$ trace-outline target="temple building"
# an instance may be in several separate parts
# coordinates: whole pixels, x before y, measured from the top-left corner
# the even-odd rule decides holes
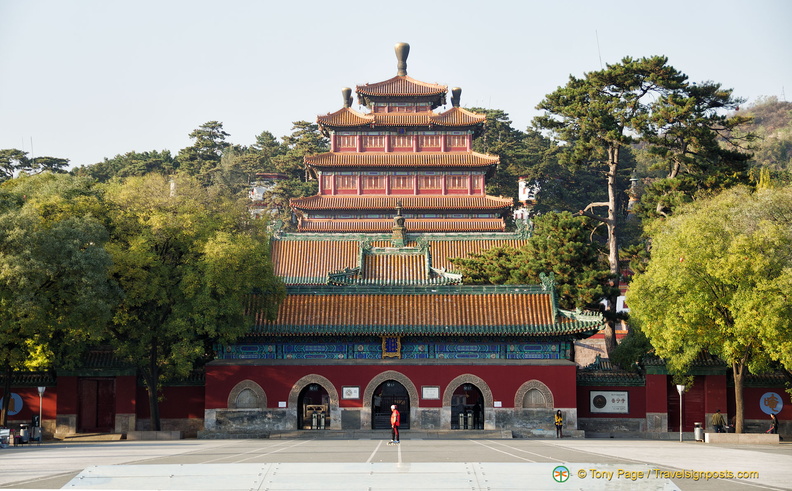
[[[529,236],[525,227],[506,233],[506,218],[512,214],[513,199],[486,195],[485,182],[496,171],[498,157],[472,151],[472,140],[482,130],[486,117],[460,108],[460,89],[451,90],[451,109],[445,109],[448,87],[415,80],[405,71],[409,45],[397,44],[397,76],[378,83],[356,86],[357,98],[365,113],[352,108],[351,89],[342,89],[343,108],[317,118],[320,129],[330,141],[330,152],[305,157],[305,164],[320,185],[317,195],[290,201],[297,219],[297,232],[278,234],[271,243],[275,272],[287,285],[288,294],[274,322],[259,318],[248,337],[233,345],[218,347],[217,358],[206,369],[206,430],[219,432],[306,429],[389,429],[390,404],[398,404],[404,429],[498,429],[550,427],[552,410],[562,409],[574,428],[576,412],[574,340],[594,335],[603,325],[599,315],[559,310],[552,276],[539,285],[509,286],[464,286],[448,260],[502,245],[522,246]],[[255,298],[250,311],[256,313]]]
[[[651,439],[682,430],[688,432],[722,408],[729,419],[737,411],[730,366],[708,355],[696,359],[690,372],[695,381],[682,397],[662,360],[647,357],[637,371],[624,371],[595,355],[604,319],[598,314],[560,310],[551,274],[537,285],[483,286],[465,285],[450,260],[504,245],[520,248],[529,239],[530,214],[514,215],[515,231],[507,231],[506,220],[513,215],[512,199],[486,195],[485,184],[498,167],[498,157],[472,151],[472,143],[486,119],[460,107],[460,91],[453,88],[447,110],[448,87],[419,81],[407,76],[408,45],[398,44],[396,77],[355,87],[360,111],[352,109],[352,90],[344,89],[341,109],[318,117],[318,125],[330,141],[330,152],[306,157],[305,164],[320,186],[317,195],[291,200],[297,231],[276,233],[270,243],[274,270],[288,288],[275,320],[262,316],[264,298],[252,296],[247,308],[254,320],[247,335],[233,344],[215,347],[215,360],[183,380],[171,380],[164,388],[160,411],[163,431],[153,437],[145,389],[134,367],[117,359],[112,350],[93,349],[77,366],[46,372],[16,372],[10,381],[8,424],[18,435],[39,417],[46,438],[79,438],[81,434],[106,433],[116,439],[179,437],[272,437],[276,432],[336,430],[389,430],[390,404],[399,406],[404,430],[470,431],[488,439],[485,429],[519,437],[554,437],[552,413],[560,409],[565,416],[564,436],[585,437],[651,434]],[[743,398],[747,432],[766,432],[769,413],[778,414],[787,435],[792,417],[782,374],[747,375]],[[253,213],[264,216],[274,212],[264,206],[266,193],[285,175],[259,174],[250,195]],[[528,208],[536,190],[523,183],[518,197]]]

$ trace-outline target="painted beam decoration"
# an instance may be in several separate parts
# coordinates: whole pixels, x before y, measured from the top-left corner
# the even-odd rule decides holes
[[[401,358],[401,339],[397,336],[383,336],[382,341],[382,358]]]

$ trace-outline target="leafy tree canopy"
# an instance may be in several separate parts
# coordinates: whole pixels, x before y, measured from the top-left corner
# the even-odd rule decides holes
[[[466,258],[455,258],[450,261],[463,273],[463,282],[473,284],[537,284],[541,273],[554,273],[557,284],[560,306],[567,309],[592,308],[610,291],[610,275],[598,245],[590,240],[592,222],[584,217],[574,217],[568,212],[544,214],[536,218],[534,231],[526,246],[518,249],[511,247],[494,248]]]
[[[204,186],[213,183],[213,173],[217,171],[224,150],[231,145],[224,140],[230,135],[224,131],[222,123],[217,121],[209,121],[190,133],[189,137],[194,140],[193,145],[180,150],[176,157],[180,171],[199,180]]]
[[[650,170],[661,171],[659,178],[648,179],[639,205],[633,210],[645,219],[652,219],[667,216],[679,205],[704,197],[711,196],[723,189],[748,182],[750,154],[746,150],[755,137],[752,133],[737,131],[750,123],[750,118],[733,112],[743,101],[732,96],[732,91],[721,88],[720,84],[707,82],[699,84],[687,84],[676,90],[666,93],[653,106],[653,113],[650,122],[652,130],[646,137],[643,152],[639,154]]]
[[[293,125],[291,134],[282,139],[283,151],[273,158],[274,167],[277,171],[288,175],[290,179],[308,181],[307,170],[303,160],[306,156],[325,152],[329,150],[329,140],[321,134],[317,124],[304,121],[295,121]]]
[[[668,360],[669,367],[678,372],[685,372],[702,350],[716,355],[733,366],[739,432],[742,422],[742,383],[745,367],[761,372],[774,361],[780,362],[788,370],[792,369],[792,304],[788,297],[792,284],[792,188],[765,188],[753,193],[746,187],[737,187],[709,200],[703,200],[682,208],[654,234],[652,255],[646,271],[636,275],[627,294],[627,301],[631,308],[631,318],[651,342],[657,354]]]
[[[116,156],[93,165],[81,167],[74,170],[74,174],[88,176],[99,182],[106,182],[115,177],[122,178],[133,176],[140,176],[152,173],[159,173],[167,175],[173,174],[177,168],[177,163],[168,150],[163,151],[131,152]]]
[[[117,291],[108,280],[110,257],[103,247],[108,237],[105,227],[93,214],[100,208],[98,197],[89,180],[49,173],[34,176],[23,176],[9,181],[0,186],[0,367],[5,375],[5,395],[10,392],[11,373],[16,369],[47,367],[54,363],[61,367],[68,366],[81,354],[80,347],[102,335],[100,329],[109,316]],[[4,399],[0,425],[4,425],[8,398]]]
[[[32,158],[28,158],[26,152],[16,149],[5,149],[0,151],[0,183],[20,174],[35,175],[46,171],[54,173],[66,173],[65,169],[70,161],[67,159],[45,156]]]
[[[619,183],[619,177],[625,174],[625,163],[622,159],[623,150],[640,141],[654,136],[653,114],[659,109],[653,102],[685,86],[686,76],[667,64],[667,57],[657,56],[643,59],[624,58],[620,63],[608,66],[603,70],[587,73],[581,79],[571,76],[568,84],[547,95],[537,108],[546,112],[533,120],[538,127],[547,130],[562,144],[558,156],[560,163],[574,169],[587,165],[604,173],[607,201],[589,203],[580,213],[607,226],[608,261],[611,274],[615,278],[621,274],[619,255],[619,243],[622,233],[623,187]],[[606,351],[610,355],[616,348],[615,325],[618,315],[616,311],[616,292],[608,298],[607,325],[605,332]],[[596,214],[591,210],[604,207],[605,214]]]
[[[245,307],[252,292],[257,291],[264,296],[258,314],[273,316],[284,293],[283,287],[273,274],[268,255],[268,242],[259,228],[259,222],[249,220],[245,208],[187,178],[169,180],[159,175],[149,175],[120,182],[115,181],[106,186],[111,237],[107,248],[113,259],[112,275],[126,295],[115,311],[110,328],[112,343],[120,355],[139,367],[148,391],[154,429],[159,429],[158,395],[162,382],[169,378],[184,376],[198,363],[207,360],[214,342],[229,342],[248,331],[251,322],[245,315]]]

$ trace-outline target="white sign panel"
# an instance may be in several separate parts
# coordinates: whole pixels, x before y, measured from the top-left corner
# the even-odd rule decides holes
[[[342,389],[342,399],[359,399],[359,386],[344,386]]]
[[[614,413],[625,414],[629,413],[629,393],[625,391],[590,391],[590,413]]]
[[[439,386],[422,386],[422,399],[429,399],[436,400],[440,398]]]

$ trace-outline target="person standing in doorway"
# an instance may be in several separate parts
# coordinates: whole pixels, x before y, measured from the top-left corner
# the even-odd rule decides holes
[[[562,438],[563,417],[561,411],[557,410],[554,420],[555,421],[556,433],[556,438]]]
[[[717,433],[723,433],[726,422],[724,417],[721,413],[720,409],[717,409],[716,413],[712,415],[711,423]]]
[[[399,444],[400,442],[399,438],[400,414],[396,405],[395,404],[391,406],[391,416],[392,438],[390,444]]]

